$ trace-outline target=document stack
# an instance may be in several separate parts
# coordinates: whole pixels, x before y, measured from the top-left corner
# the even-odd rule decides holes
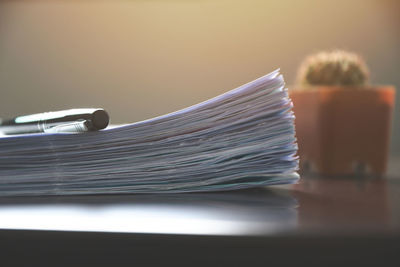
[[[147,120],[116,127],[110,127],[103,130],[81,133],[46,133],[4,136],[0,136],[0,196],[39,195],[113,194],[134,193],[169,193],[228,190],[296,182],[298,178],[297,170],[298,164],[292,104],[280,72],[276,71],[221,95],[196,105],[172,113]]]

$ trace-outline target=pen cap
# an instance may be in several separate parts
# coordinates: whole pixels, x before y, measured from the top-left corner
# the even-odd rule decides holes
[[[92,130],[98,130],[103,129],[107,127],[109,123],[109,117],[108,113],[105,110],[101,109],[97,109],[92,115],[91,122],[91,127],[95,128]]]

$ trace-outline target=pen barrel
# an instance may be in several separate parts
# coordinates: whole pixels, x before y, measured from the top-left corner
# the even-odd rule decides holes
[[[43,132],[39,126],[40,125],[34,124],[25,124],[27,125],[9,126],[1,126],[0,128],[0,132],[3,134],[10,135],[17,134],[21,134],[34,133]]]

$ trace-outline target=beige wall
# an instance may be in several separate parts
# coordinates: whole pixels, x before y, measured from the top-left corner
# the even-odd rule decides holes
[[[343,48],[357,51],[366,57],[372,73],[372,83],[394,84],[400,89],[400,6],[396,0],[343,0],[331,1],[317,0],[237,1],[233,0],[151,1],[87,1],[0,1],[0,118],[19,114],[78,107],[97,106],[106,108],[111,114],[113,123],[132,122],[168,112],[193,104],[228,90],[280,67],[289,85],[293,82],[297,66],[305,55],[322,49]],[[400,153],[400,138],[399,118],[395,119],[393,151]]]

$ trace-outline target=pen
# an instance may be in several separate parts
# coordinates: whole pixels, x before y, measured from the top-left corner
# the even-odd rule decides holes
[[[94,108],[90,108],[88,109],[72,109],[60,111],[49,112],[27,115],[19,116],[15,118],[1,121],[0,124],[0,132],[7,135],[17,134],[36,133],[44,132],[47,133],[68,132],[73,133],[100,130],[106,128],[109,122],[109,115],[104,109]]]

